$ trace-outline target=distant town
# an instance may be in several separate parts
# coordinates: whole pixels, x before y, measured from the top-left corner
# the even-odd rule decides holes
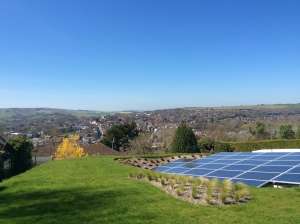
[[[251,128],[258,122],[264,122],[268,134],[265,138],[274,139],[278,137],[278,133],[277,129],[279,125],[288,123],[294,125],[295,131],[300,124],[300,104],[294,104],[290,105],[264,105],[233,107],[205,108],[185,108],[138,112],[128,112],[108,113],[84,111],[75,111],[43,108],[31,109],[0,109],[0,130],[3,136],[8,139],[14,136],[23,135],[31,140],[36,150],[37,155],[50,156],[57,145],[61,141],[63,137],[71,133],[76,133],[80,135],[80,144],[88,147],[93,145],[103,147],[100,143],[107,130],[116,124],[122,124],[134,121],[139,132],[148,134],[153,148],[159,150],[164,147],[166,143],[177,127],[182,121],[186,122],[193,130],[195,134],[198,138],[209,137],[217,140],[228,141],[248,141],[256,138],[251,132]],[[124,148],[120,151],[126,151],[129,149]]]

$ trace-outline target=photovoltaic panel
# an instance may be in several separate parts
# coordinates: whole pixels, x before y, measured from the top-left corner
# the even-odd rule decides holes
[[[190,163],[185,163],[181,165],[180,166],[180,167],[187,168],[195,168],[200,166],[202,166],[198,164],[193,162],[188,162]]]
[[[225,159],[218,159],[220,160],[215,160],[215,163],[224,164],[229,164],[238,162],[239,160]]]
[[[182,168],[178,167],[180,168],[176,167],[178,168],[172,168],[168,170],[166,170],[166,172],[171,173],[183,173],[189,170],[190,169],[184,168]]]
[[[284,161],[282,160],[278,160],[276,161],[272,161],[267,163],[266,165],[285,165],[294,166],[300,163],[300,161],[291,161],[293,160],[287,161],[288,160]]]
[[[248,185],[259,187],[267,183],[265,182],[267,181],[254,180],[240,179],[236,178],[238,179],[232,179],[233,182],[237,183],[239,182],[244,183]]]
[[[224,167],[224,170],[236,170],[245,171],[251,169],[255,167],[255,165],[240,165],[236,164],[238,165],[231,165]]]
[[[207,174],[208,176],[212,177],[216,177],[229,178],[234,177],[242,173],[244,171],[230,171],[222,170],[218,170],[216,171],[215,171],[211,173]]]
[[[160,172],[174,174],[194,176],[203,176],[208,178],[229,179],[235,182],[242,182],[254,186],[260,187],[268,183],[283,183],[300,184],[300,153],[281,152],[279,153],[267,153],[236,152],[232,153],[220,153],[204,158],[191,160],[189,159],[181,159],[165,164],[154,169],[155,171]]]
[[[295,167],[288,172],[290,173],[300,173],[300,166],[296,166],[298,167]]]
[[[205,169],[197,168],[196,169],[192,169],[185,173],[186,174],[188,174],[196,176],[202,176],[209,173],[215,171],[213,170]]]
[[[209,163],[211,164],[207,164],[200,166],[200,168],[211,169],[218,169],[223,167],[227,165],[224,164],[214,163]]]
[[[300,156],[285,156],[279,159],[282,160],[289,160],[296,161],[294,160],[299,161],[300,161]]]
[[[289,166],[273,166],[263,165],[265,166],[260,166],[254,169],[253,170],[253,171],[266,172],[284,172],[293,167]]]
[[[235,164],[241,164],[256,165],[260,165],[266,163],[266,161],[261,160],[257,160],[250,159],[246,160],[241,160]]]
[[[253,172],[249,171],[251,172],[247,172],[237,177],[237,178],[248,179],[265,180],[269,180],[280,174],[281,173],[271,173],[257,172]]]
[[[277,181],[289,183],[289,182],[292,183],[300,183],[300,174],[295,174],[285,173],[287,174],[283,174],[273,180]]]

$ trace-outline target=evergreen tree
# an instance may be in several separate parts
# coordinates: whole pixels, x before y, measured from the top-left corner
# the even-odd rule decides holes
[[[32,153],[33,146],[32,142],[27,139],[27,138],[20,136],[17,137],[9,140],[9,144],[12,148],[12,152],[10,153],[11,163],[11,175],[15,175],[24,172],[32,167],[32,156],[31,151]]]
[[[173,152],[186,153],[190,153],[197,152],[198,149],[197,144],[197,140],[193,130],[184,123],[183,123],[177,128],[172,144],[172,150]]]

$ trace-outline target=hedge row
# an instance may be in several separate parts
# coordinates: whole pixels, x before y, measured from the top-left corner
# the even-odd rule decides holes
[[[295,139],[293,140],[267,140],[261,141],[241,142],[228,142],[233,150],[234,151],[239,151],[243,152],[256,150],[265,149],[281,149],[296,148],[300,148],[300,139]]]

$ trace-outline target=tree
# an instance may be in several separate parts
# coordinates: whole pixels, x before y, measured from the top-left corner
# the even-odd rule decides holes
[[[199,143],[200,151],[203,152],[231,152],[235,150],[232,148],[231,144],[223,142],[218,142],[213,139],[209,138],[203,138]]]
[[[16,175],[20,173],[24,172],[32,167],[32,156],[31,151],[32,153],[33,145],[31,141],[29,141],[26,137],[20,136],[18,136],[14,138],[9,140],[9,144],[12,148],[12,150],[10,154],[11,164],[11,175]]]
[[[184,123],[183,123],[177,128],[172,144],[172,150],[173,152],[186,153],[192,153],[197,152],[198,148],[197,144],[197,140],[193,130]]]
[[[296,135],[296,134],[293,129],[292,126],[293,125],[281,125],[280,127],[279,134],[280,132],[280,137],[283,139],[295,139]]]
[[[296,137],[298,139],[300,139],[300,125],[297,130]]]
[[[252,128],[249,129],[250,133],[256,137],[258,139],[264,139],[268,137],[269,135],[269,134],[266,130],[266,126],[265,124],[261,122],[257,122],[256,125],[255,130],[252,130]]]
[[[134,122],[129,123],[116,125],[114,125],[109,129],[108,129],[105,135],[102,140],[102,143],[108,146],[108,147],[112,147],[113,149],[118,150],[122,147],[128,147],[129,143],[129,140],[131,140],[136,137],[138,133],[135,122]]]
[[[201,152],[213,152],[215,149],[215,141],[213,139],[209,138],[203,138],[199,143],[199,145]]]
[[[130,141],[130,152],[134,154],[142,154],[151,153],[152,151],[152,147],[151,138],[150,134],[140,134],[139,136],[134,139]]]

